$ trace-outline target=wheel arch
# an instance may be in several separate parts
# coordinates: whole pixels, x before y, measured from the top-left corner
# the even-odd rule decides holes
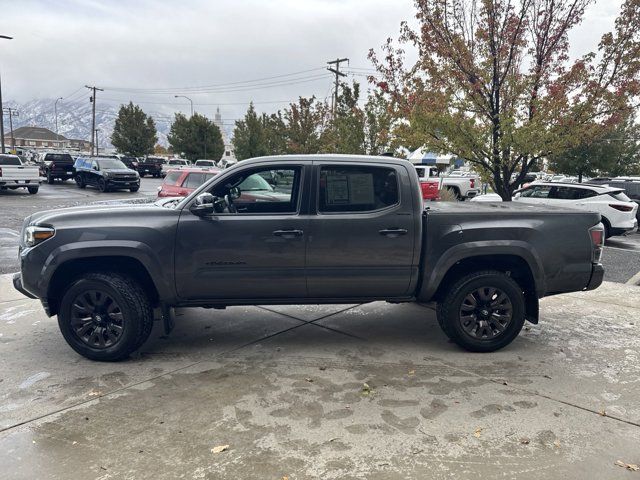
[[[505,273],[515,280],[522,288],[525,296],[526,318],[533,323],[538,323],[539,307],[538,299],[541,286],[537,283],[535,271],[527,260],[519,255],[511,253],[509,254],[481,254],[465,257],[460,259],[449,266],[437,285],[431,287],[432,291],[429,300],[438,302],[445,296],[448,289],[460,278],[472,271],[493,270]]]
[[[139,259],[129,256],[115,255],[76,258],[68,260],[58,266],[53,273],[48,283],[47,296],[47,313],[52,316],[57,314],[62,296],[72,281],[84,273],[95,272],[113,272],[130,277],[139,283],[147,295],[152,305],[158,307],[161,296],[156,284],[146,266]]]

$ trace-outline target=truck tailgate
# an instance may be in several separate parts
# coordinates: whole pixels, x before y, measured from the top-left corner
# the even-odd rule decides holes
[[[0,182],[10,182],[14,183],[17,181],[23,182],[28,180],[32,183],[39,181],[39,168],[34,166],[9,166],[5,165],[0,167]]]

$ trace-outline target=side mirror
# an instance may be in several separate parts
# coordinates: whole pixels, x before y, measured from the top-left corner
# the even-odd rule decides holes
[[[214,207],[215,197],[210,193],[203,193],[197,196],[193,204],[191,205],[190,210],[193,214],[200,216],[210,215],[214,213]]]
[[[91,168],[96,171],[100,170],[97,168],[99,167],[95,165]]]

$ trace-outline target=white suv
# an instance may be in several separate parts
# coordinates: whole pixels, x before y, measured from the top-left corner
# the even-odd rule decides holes
[[[563,206],[601,213],[606,237],[623,234],[637,228],[638,224],[636,217],[638,205],[629,198],[621,188],[614,188],[604,185],[548,182],[536,182],[523,189],[519,190],[514,197],[514,201],[531,204],[542,204],[554,206]]]

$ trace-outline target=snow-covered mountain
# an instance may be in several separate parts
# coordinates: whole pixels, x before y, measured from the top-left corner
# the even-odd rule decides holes
[[[82,139],[91,140],[92,108],[91,104],[86,100],[81,102],[69,102],[59,101],[57,106],[58,118],[58,133],[70,139]],[[4,107],[10,107],[18,110],[18,116],[13,118],[13,125],[15,129],[21,126],[32,126],[45,127],[55,132],[55,112],[54,107],[55,99],[38,99],[22,103],[9,101],[4,103]],[[98,97],[98,102],[96,106],[96,128],[99,129],[98,142],[101,148],[111,148],[110,138],[112,133],[119,106],[106,104],[101,104]],[[156,127],[158,131],[158,144],[168,146],[167,135],[171,126],[165,117],[156,120]],[[5,114],[5,134],[8,135],[9,129],[9,122]]]

